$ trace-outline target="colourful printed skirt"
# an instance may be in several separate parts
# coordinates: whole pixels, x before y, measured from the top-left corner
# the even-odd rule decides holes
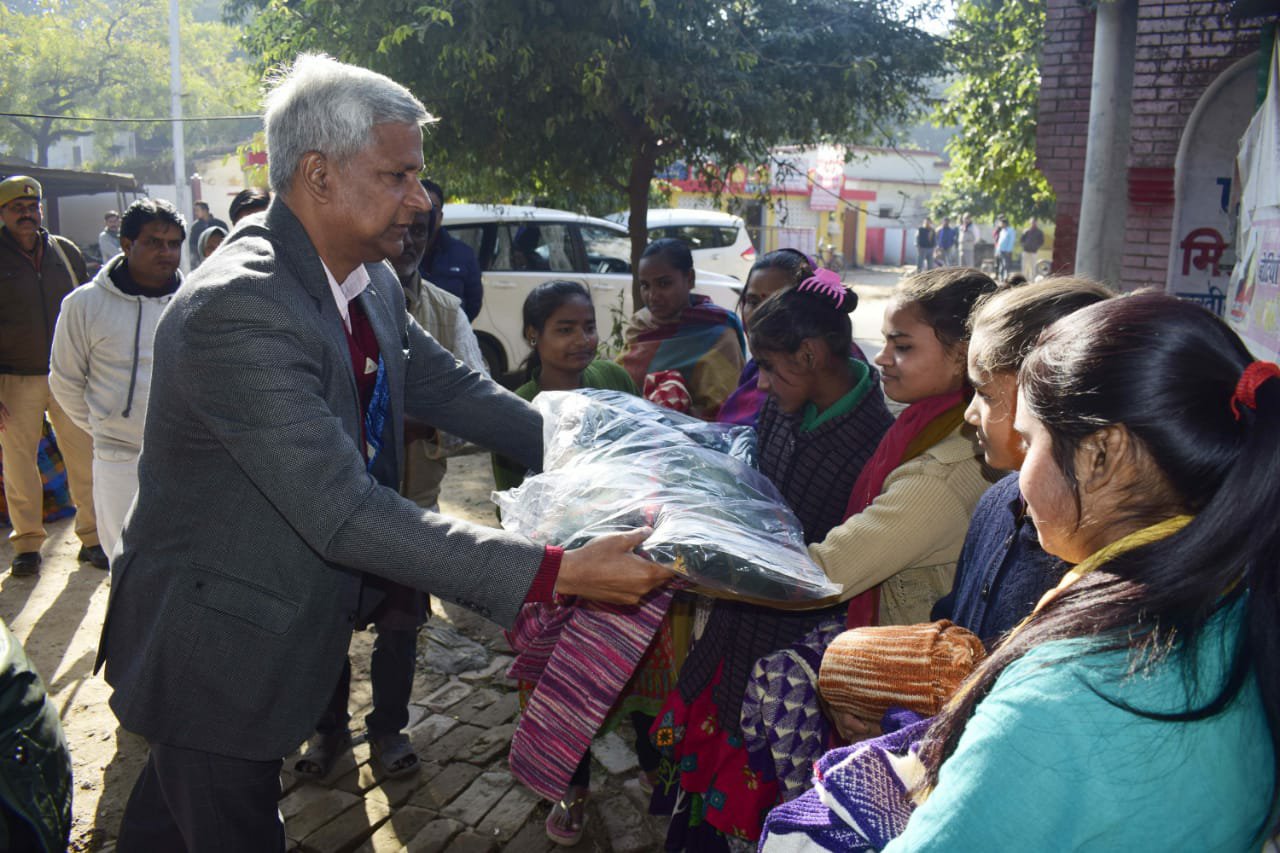
[[[650,733],[663,758],[651,806],[652,813],[672,815],[667,844],[668,849],[701,850],[725,849],[724,841],[715,837],[717,832],[747,840],[759,839],[767,812],[778,803],[778,785],[764,773],[752,767],[741,736],[727,734],[720,726],[712,692],[722,673],[718,671],[710,686],[687,705],[676,690],[669,695]]]
[[[666,844],[667,850],[718,851],[728,850],[726,836],[749,841],[759,840],[768,811],[807,788],[813,762],[830,743],[831,729],[818,702],[815,658],[820,663],[822,651],[844,627],[842,615],[824,621],[792,647],[761,658],[753,669],[742,704],[742,734],[726,732],[719,723],[719,711],[712,697],[722,675],[722,666],[708,686],[687,705],[676,690],[669,696],[650,733],[663,758],[650,810],[654,814],[671,815]]]

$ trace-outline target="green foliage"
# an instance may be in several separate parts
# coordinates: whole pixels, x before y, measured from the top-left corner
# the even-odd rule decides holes
[[[918,108],[926,78],[940,70],[942,56],[934,38],[901,20],[897,0],[367,0],[238,0],[233,15],[263,4],[251,27],[249,45],[267,63],[287,61],[302,50],[319,50],[376,69],[407,85],[442,119],[429,133],[424,147],[429,169],[455,194],[486,200],[521,198],[595,199],[606,189],[626,199],[631,215],[634,254],[643,246],[650,184],[657,167],[682,159],[696,169],[712,164],[760,163],[773,145],[836,141],[849,144],[879,141]]]
[[[933,210],[940,216],[968,212],[981,220],[1004,214],[1017,223],[1033,216],[1051,218],[1054,204],[1053,190],[1035,164],[1038,95],[1040,87],[1039,61],[1045,26],[1045,0],[962,0],[958,5],[946,52],[949,65],[959,75],[935,113],[935,123],[960,127],[960,131],[946,146],[952,165],[942,182],[942,191],[933,198]]]
[[[41,0],[17,6],[0,6],[0,53],[7,57],[5,72],[0,78],[0,101],[8,112],[119,117],[160,117],[169,115],[168,4],[162,0]],[[182,62],[185,114],[212,114],[255,112],[257,96],[256,74],[239,47],[235,30],[218,20],[197,20],[192,13],[208,0],[183,0],[181,7]],[[111,124],[7,117],[0,121],[0,141],[23,150],[35,144],[40,165],[46,164],[48,147],[63,138],[80,136],[93,131],[133,130],[143,139],[170,137],[169,123]],[[189,148],[228,142],[243,134],[243,128],[222,123],[192,122],[184,127]]]

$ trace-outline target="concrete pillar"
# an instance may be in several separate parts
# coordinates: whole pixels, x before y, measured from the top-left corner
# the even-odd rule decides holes
[[[190,221],[193,214],[190,194],[186,174],[184,133],[180,57],[181,53],[180,30],[180,17],[178,0],[169,0],[169,11],[170,85],[173,158],[175,186],[175,207]],[[181,254],[181,269],[185,275],[190,272],[190,258],[188,248],[184,243]]]
[[[1118,287],[1121,280],[1127,210],[1127,168],[1137,26],[1138,0],[1113,0],[1097,3],[1089,124],[1075,263],[1075,272]]]

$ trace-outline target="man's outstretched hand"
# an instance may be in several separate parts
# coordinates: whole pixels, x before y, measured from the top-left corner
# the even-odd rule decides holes
[[[646,540],[652,532],[648,527],[629,532],[604,535],[579,548],[565,551],[562,558],[555,590],[557,594],[580,597],[616,604],[636,604],[648,593],[674,576],[669,569],[635,554],[633,550]]]

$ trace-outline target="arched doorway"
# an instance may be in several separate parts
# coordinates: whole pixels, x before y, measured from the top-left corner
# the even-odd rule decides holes
[[[1236,151],[1256,108],[1258,53],[1254,53],[1232,64],[1205,90],[1190,116],[1181,139],[1175,167],[1175,203],[1166,288],[1169,292],[1201,302],[1222,316],[1234,254],[1237,215],[1233,189]]]

